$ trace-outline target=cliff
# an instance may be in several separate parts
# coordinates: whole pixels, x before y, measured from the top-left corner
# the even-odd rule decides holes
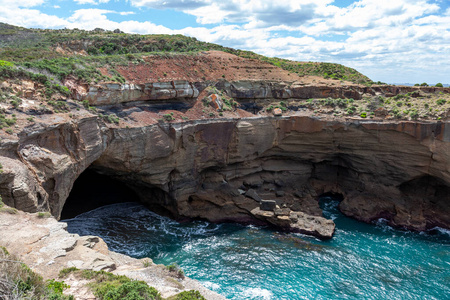
[[[141,201],[156,209],[164,209],[177,218],[203,218],[216,222],[230,221],[253,222],[261,217],[251,212],[261,204],[248,194],[254,192],[264,200],[276,200],[277,205],[316,216],[321,216],[317,196],[327,193],[341,194],[343,198],[340,207],[345,214],[367,222],[383,217],[392,225],[417,230],[424,230],[439,226],[449,229],[450,131],[447,123],[327,120],[297,113],[293,116],[199,120],[176,123],[163,123],[131,128],[107,128],[99,118],[87,115],[69,123],[59,122],[44,126],[37,124],[25,128],[16,141],[3,139],[1,144],[3,171],[0,191],[6,204],[25,211],[50,210],[55,217],[59,217],[75,180],[88,167],[126,183],[139,195]]]
[[[56,219],[101,203],[89,203],[81,198],[70,198],[76,181],[87,174],[107,177],[120,183],[151,209],[179,220],[204,219],[214,222],[233,222],[271,225],[279,229],[304,233],[327,239],[333,236],[335,224],[323,217],[318,201],[321,196],[332,194],[342,197],[339,208],[346,215],[368,223],[383,217],[391,226],[420,231],[437,227],[450,228],[450,88],[376,85],[354,70],[331,64],[333,79],[317,73],[319,64],[292,62],[261,57],[250,53],[218,48],[187,39],[202,50],[194,53],[168,54],[130,53],[126,56],[89,56],[94,48],[117,37],[92,33],[84,43],[69,40],[51,44],[30,61],[23,61],[10,49],[0,49],[5,56],[15,58],[14,63],[0,60],[0,163],[0,194],[5,204],[29,213],[50,212]],[[62,253],[83,268],[113,269],[122,264],[116,260],[125,259],[124,268],[137,262],[110,254],[100,240],[93,242],[69,234],[54,220],[44,221],[20,212],[20,224],[37,223],[43,242],[28,252],[20,248],[20,241],[12,239],[12,232],[0,231],[0,243],[10,245],[35,265],[42,272],[56,271],[45,265]],[[52,240],[45,237],[65,240],[43,259],[37,253]],[[104,256],[92,258],[100,265],[81,263],[91,259],[87,245],[99,248]],[[155,46],[153,38],[139,36],[137,47]],[[14,225],[14,217],[1,214],[0,223],[5,228]],[[45,44],[40,31],[29,30],[26,34]],[[130,46],[125,36],[120,38],[121,47]],[[316,71],[305,74],[305,65]],[[43,60],[49,54],[56,56],[53,60]],[[56,266],[62,267],[66,262],[63,258]]]

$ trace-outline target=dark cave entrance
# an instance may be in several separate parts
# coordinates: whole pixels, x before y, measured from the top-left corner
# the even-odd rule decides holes
[[[331,192],[327,192],[322,194],[318,197],[319,199],[319,201],[328,201],[333,200],[338,201],[340,202],[344,200],[344,198],[343,194],[339,193]]]
[[[177,219],[179,217],[176,213],[176,203],[172,197],[166,192],[159,187],[151,184],[145,183],[136,178],[134,174],[116,174],[114,170],[89,167],[77,178],[65,203],[61,213],[61,220],[73,218],[80,214],[106,205],[129,202],[138,202],[144,205],[152,211],[160,215]]]
[[[109,176],[97,172],[91,169],[87,169],[77,178],[61,212],[61,220],[72,218],[80,214],[106,205],[118,203],[131,202],[141,202],[139,197],[136,192],[124,183]]]
[[[319,203],[319,207],[321,208],[322,212],[322,216],[328,219],[333,219],[333,216],[339,215],[343,214],[342,213],[339,208],[340,203],[344,200],[344,198],[343,194],[334,192],[327,192],[322,194],[318,197]]]

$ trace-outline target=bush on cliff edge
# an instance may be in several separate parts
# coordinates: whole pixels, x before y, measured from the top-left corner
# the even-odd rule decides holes
[[[10,255],[6,248],[0,246],[0,299],[11,299],[56,300],[74,300],[73,296],[67,296],[62,293],[64,289],[70,287],[62,282],[52,280],[45,282],[42,277],[34,272],[22,262],[17,259],[14,255]]]

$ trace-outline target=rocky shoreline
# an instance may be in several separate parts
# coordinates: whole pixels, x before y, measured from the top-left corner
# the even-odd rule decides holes
[[[74,267],[82,270],[107,271],[119,275],[124,275],[135,280],[145,281],[148,285],[156,288],[164,298],[170,297],[183,291],[198,290],[205,298],[215,300],[226,298],[207,289],[197,281],[186,277],[181,278],[173,274],[163,265],[155,265],[150,258],[136,259],[115,252],[109,251],[107,246],[101,238],[93,236],[80,236],[76,234],[71,234],[66,231],[67,223],[59,222],[49,215],[32,214],[19,211],[12,214],[7,212],[0,212],[0,244],[16,256],[33,270],[47,279],[58,279],[58,274],[62,269]],[[68,295],[74,295],[77,300],[96,299],[87,285],[90,281],[81,279],[74,276],[70,276],[63,281],[71,287],[64,292]]]

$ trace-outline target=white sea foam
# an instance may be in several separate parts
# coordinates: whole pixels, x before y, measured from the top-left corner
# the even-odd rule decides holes
[[[435,230],[441,233],[442,234],[446,235],[450,237],[450,231],[449,229],[445,229],[440,227],[435,227],[430,230]]]
[[[219,290],[221,288],[219,284],[208,281],[206,281],[202,282],[203,285],[209,289],[214,291],[215,290]]]
[[[270,291],[266,289],[258,288],[248,288],[242,295],[247,299],[261,299],[268,300],[273,299],[273,293]]]

